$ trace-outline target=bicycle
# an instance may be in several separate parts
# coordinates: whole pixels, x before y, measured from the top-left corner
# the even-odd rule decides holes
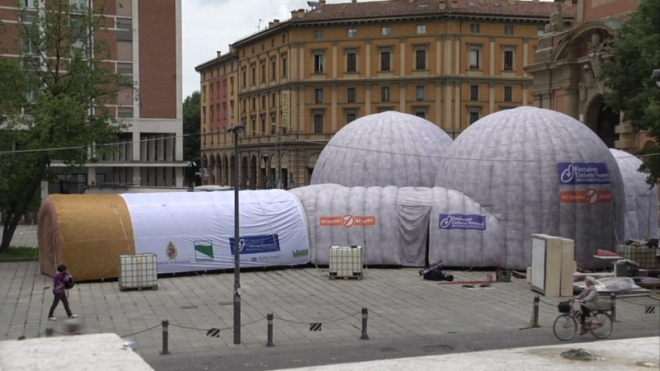
[[[565,341],[571,340],[577,333],[580,312],[582,311],[574,309],[573,305],[575,301],[573,299],[558,303],[558,309],[561,314],[555,319],[553,326],[554,335],[560,340]],[[609,309],[606,310],[601,309],[591,312],[590,316],[585,321],[585,329],[591,332],[593,336],[599,339],[605,339],[612,333],[613,323],[611,318],[608,313]]]

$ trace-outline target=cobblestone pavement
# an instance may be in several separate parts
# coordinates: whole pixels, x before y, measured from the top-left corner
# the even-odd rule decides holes
[[[465,288],[460,284],[444,285],[421,279],[416,268],[368,269],[363,280],[329,280],[326,270],[313,268],[295,268],[241,273],[242,298],[241,345],[233,345],[233,274],[190,275],[159,278],[157,290],[120,291],[116,281],[79,283],[68,293],[72,310],[79,314],[86,333],[114,332],[135,342],[141,355],[148,357],[158,355],[162,348],[161,320],[169,320],[169,352],[176,353],[224,352],[234,348],[264,347],[267,342],[267,313],[274,313],[274,341],[277,346],[331,342],[361,341],[361,308],[368,308],[368,335],[372,339],[453,333],[471,333],[518,329],[530,325],[534,294],[524,279],[514,279],[509,283],[496,283],[490,288]],[[0,262],[0,340],[45,336],[46,328],[53,327],[58,337],[65,332],[65,321],[50,322],[45,318],[53,297],[49,289],[52,279],[40,273],[38,262]],[[660,302],[650,297],[621,299],[617,300],[617,316],[623,322],[615,324],[615,329],[622,324],[646,324],[660,328]],[[541,297],[539,323],[550,335],[552,322],[557,315],[556,305],[561,299]],[[488,272],[452,271],[457,280],[484,280]],[[207,331],[212,328],[221,329],[217,337],[207,336]],[[321,331],[310,331],[310,323],[322,323]],[[646,313],[647,305],[656,304],[655,313]],[[63,317],[64,311],[60,304],[55,317]]]

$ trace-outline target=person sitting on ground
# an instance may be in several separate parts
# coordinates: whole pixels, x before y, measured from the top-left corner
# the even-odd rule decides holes
[[[592,277],[586,277],[585,281],[586,285],[585,289],[574,299],[580,303],[581,312],[580,316],[581,328],[580,334],[582,335],[587,332],[587,329],[585,323],[586,318],[592,313],[590,312],[597,310],[598,306],[598,300],[599,296],[595,286],[595,279]]]

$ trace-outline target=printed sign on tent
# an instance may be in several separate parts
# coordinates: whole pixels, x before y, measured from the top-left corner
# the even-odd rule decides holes
[[[279,252],[280,250],[280,246],[279,239],[277,234],[270,235],[244,236],[240,238],[239,247],[240,254],[257,254]],[[235,239],[229,237],[231,254],[234,255],[235,247]]]
[[[194,242],[195,256],[196,260],[213,260],[214,258],[213,245],[212,241],[208,240],[198,240]]]
[[[597,184],[610,184],[610,178],[606,163],[574,163],[562,162],[557,164],[560,185],[574,185]]]
[[[452,229],[475,230],[486,230],[486,218],[484,215],[470,214],[439,214],[439,229]]]
[[[349,228],[355,226],[372,226],[376,225],[376,216],[359,216],[348,214],[346,215],[340,216],[320,217],[320,226],[324,227],[328,227],[341,226]]]
[[[598,190],[591,188],[584,191],[560,191],[560,203],[564,203],[587,204],[592,205],[612,202],[612,190]]]

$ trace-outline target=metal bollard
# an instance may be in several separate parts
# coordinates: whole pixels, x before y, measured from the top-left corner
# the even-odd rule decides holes
[[[538,322],[539,314],[539,304],[540,298],[538,295],[534,297],[533,306],[533,316],[532,321],[531,328],[539,328],[540,326]]]
[[[367,333],[368,310],[365,306],[364,306],[362,309],[362,333],[360,339],[363,340],[369,340],[369,337]]]
[[[267,316],[268,325],[267,326],[268,336],[268,340],[266,346],[268,347],[272,347],[274,346],[273,339],[273,320],[274,318],[273,313],[268,313]]]
[[[615,293],[611,293],[610,295],[611,305],[611,316],[612,322],[619,322],[616,318],[616,295]]]
[[[164,319],[161,323],[162,327],[162,341],[163,343],[162,348],[161,355],[169,355],[170,353],[168,350],[168,333],[169,321]]]

